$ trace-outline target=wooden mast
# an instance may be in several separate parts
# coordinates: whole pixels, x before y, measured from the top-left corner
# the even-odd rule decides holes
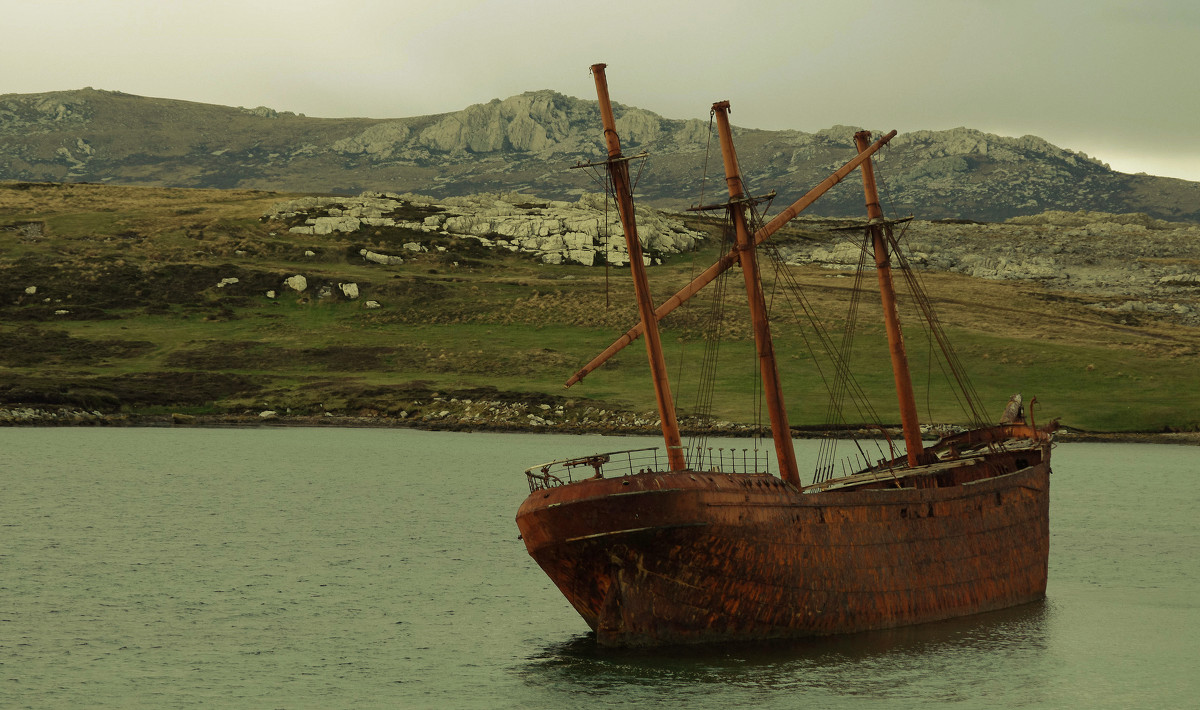
[[[642,249],[638,237],[627,159],[622,156],[604,70],[607,64],[599,63],[591,67],[597,91],[608,155],[608,167],[626,241],[639,312],[645,334],[646,346],[670,470],[685,470],[686,466],[673,400],[670,391],[667,371],[643,259]]]
[[[889,255],[881,224],[883,216],[878,197],[872,162],[868,159],[862,163],[861,168],[869,223],[867,229],[872,241],[887,335],[907,452],[907,460],[910,467],[920,465],[924,449],[921,436],[906,352],[897,310],[894,286],[891,276]],[[855,134],[856,146],[860,152],[867,146],[871,135],[869,131],[861,131]]]
[[[774,442],[782,479],[799,489],[801,484],[778,372],[757,259],[754,239],[747,224],[746,211],[748,200],[743,184],[732,139],[728,115],[730,106],[728,100],[714,103],[712,109],[715,115],[730,199],[729,209],[735,226],[740,265],[744,276],[756,347]]]

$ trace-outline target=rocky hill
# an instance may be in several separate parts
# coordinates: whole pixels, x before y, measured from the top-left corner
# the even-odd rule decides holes
[[[356,194],[366,191],[411,192],[446,197],[486,192],[523,192],[554,200],[573,200],[597,187],[584,171],[567,171],[568,166],[602,155],[597,104],[549,91],[535,91],[441,115],[391,119],[316,119],[264,107],[249,109],[143,97],[89,88],[75,91],[0,95],[0,180],[90,182],[185,187],[250,188],[300,192]],[[946,131],[919,131],[899,135],[879,158],[885,201],[893,210],[932,219],[952,218],[995,221],[1052,210],[1142,213],[1161,219],[1200,221],[1200,182],[1114,172],[1103,163],[1032,136],[1010,138],[961,128]],[[617,105],[618,126],[627,155],[646,150],[653,154],[637,187],[646,204],[676,210],[720,195],[719,161],[710,158],[708,181],[701,176],[710,135],[706,121],[672,120],[641,109]],[[837,126],[814,133],[736,129],[739,156],[753,192],[777,191],[783,201],[798,196],[852,156],[853,127]],[[816,215],[845,216],[861,214],[861,191],[851,181],[834,189],[809,211]],[[890,128],[881,113],[879,130]]]

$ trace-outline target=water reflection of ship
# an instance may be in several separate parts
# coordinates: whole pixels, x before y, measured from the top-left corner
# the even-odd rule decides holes
[[[1047,627],[1052,612],[1045,601],[935,622],[845,635],[675,646],[668,655],[644,648],[615,649],[597,646],[591,635],[579,634],[565,641],[548,644],[516,670],[525,682],[540,688],[560,688],[566,692],[635,695],[639,689],[657,695],[691,691],[703,693],[710,685],[751,687],[760,693],[790,690],[824,691],[830,695],[882,700],[936,696],[930,685],[942,684],[960,690],[982,679],[1009,672],[1028,675],[1045,666]],[[958,669],[954,675],[942,672],[949,666]]]

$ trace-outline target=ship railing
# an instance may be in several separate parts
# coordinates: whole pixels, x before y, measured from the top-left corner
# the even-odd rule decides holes
[[[588,479],[637,475],[667,470],[669,464],[666,455],[661,455],[658,446],[594,454],[587,456],[556,460],[528,468],[525,472],[531,492],[565,485]],[[767,452],[717,447],[704,449],[691,449],[685,452],[690,470],[695,471],[729,473],[766,473],[770,463]]]
[[[762,473],[771,473],[771,461],[774,454],[768,450],[753,448],[715,447],[704,447],[700,445],[688,447],[685,453],[690,470],[702,472],[743,474]]]
[[[660,457],[658,447],[645,448],[594,454],[589,456],[557,460],[531,467],[525,471],[531,492],[563,485],[586,479],[633,475],[661,470],[667,463],[665,457]]]

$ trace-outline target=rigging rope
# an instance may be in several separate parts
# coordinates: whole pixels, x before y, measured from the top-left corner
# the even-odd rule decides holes
[[[834,372],[832,377],[826,374],[826,370],[818,356],[819,350],[810,339],[807,329],[801,328],[799,332],[813,358],[813,364],[830,398],[831,414],[827,415],[827,423],[831,425],[847,425],[851,423],[845,415],[845,399],[848,394],[861,422],[872,422],[880,419],[865,391],[851,372],[848,347],[837,347],[823,322],[774,245],[768,245],[767,252],[770,256],[777,274],[785,280],[786,286],[785,295],[794,296],[796,300],[786,299],[797,321],[807,320],[815,337],[831,362]],[[829,440],[823,444],[824,453],[819,456],[817,468],[814,472],[814,482],[827,479],[832,473],[832,465],[836,440]],[[870,459],[855,441],[866,465],[870,465]],[[854,318],[858,308],[857,303],[853,303],[850,318]],[[797,305],[803,314],[803,319],[796,312]],[[856,283],[856,291],[862,292],[860,285]],[[853,330],[851,319],[846,326]],[[852,296],[852,301],[860,300]],[[878,447],[882,456],[882,447]]]
[[[848,426],[847,401],[862,422],[881,421],[866,392],[853,375],[850,368],[859,312],[865,288],[863,282],[871,252],[869,241],[855,242],[859,257],[841,341],[835,343],[774,244],[768,243],[763,247],[774,267],[776,276],[767,310],[773,311],[776,295],[781,293],[797,323],[807,319],[817,342],[823,347],[833,372],[828,376],[806,328],[800,328],[799,332],[810,352],[819,377],[829,394],[829,402],[825,416],[828,425]],[[979,396],[947,338],[920,277],[914,272],[889,223],[884,228],[887,244],[896,258],[910,295],[922,315],[928,343],[926,413],[932,422],[930,395],[934,354],[932,344],[936,341],[943,356],[937,363],[943,373],[959,385],[955,395],[964,411],[977,426],[982,420]],[[728,295],[727,273],[715,281],[707,322],[703,326],[706,344],[697,382],[695,415],[699,425],[688,446],[692,461],[701,461],[711,427],[717,364]],[[821,445],[813,477],[814,483],[833,478],[837,441],[828,438]],[[763,431],[763,384],[756,357],[753,372],[756,394],[754,399],[755,451]],[[736,232],[728,209],[722,231],[722,250],[728,249]],[[712,117],[710,113],[710,133],[701,183],[700,200],[703,205],[711,147]],[[747,214],[752,234],[764,221],[756,205],[750,203]],[[866,469],[872,466],[872,459],[857,439],[851,436]],[[893,453],[884,451],[883,442],[873,437],[880,460],[891,458]],[[879,177],[889,208],[895,212],[886,183]],[[682,374],[682,351],[679,370]]]
[[[906,236],[911,222],[903,227],[899,238],[895,238],[890,225],[885,225],[885,233],[891,252],[897,257],[911,296],[922,313],[921,324],[930,343],[936,341],[943,356],[938,362],[939,368],[947,379],[952,379],[958,387],[952,390],[961,410],[969,419],[971,425],[975,427],[983,426],[985,419],[981,398],[955,350],[946,335],[944,327],[937,316],[923,281],[909,263],[906,252],[900,248],[899,242]],[[877,183],[887,202],[889,212],[895,219],[896,211],[883,171],[876,169]],[[926,396],[928,418],[932,422],[930,402],[931,376],[927,375]],[[933,349],[930,345],[928,370],[932,372]]]
[[[704,330],[705,348],[701,361],[698,375],[695,399],[695,412],[699,425],[687,448],[695,451],[695,460],[701,460],[706,446],[711,427],[716,375],[720,349],[728,288],[728,272],[720,275],[714,282],[708,317],[703,326]],[[722,234],[722,250],[728,250],[730,233],[726,228]]]
[[[609,206],[610,198],[615,196],[615,187],[612,182],[611,175],[606,163],[603,178],[600,173],[599,165],[593,163],[587,173],[596,184],[603,189],[605,198],[602,224],[598,226],[597,236],[602,236],[604,247],[605,275],[605,311],[609,310],[611,301],[610,296],[610,266],[608,258],[609,253],[609,239],[610,235],[609,226]]]
[[[958,389],[953,392],[964,414],[968,416],[972,426],[983,426],[985,419],[985,415],[981,397],[967,373],[961,359],[947,337],[945,330],[933,307],[932,300],[929,296],[920,277],[911,266],[906,255],[899,246],[889,225],[885,230],[885,234],[891,248],[897,256],[906,282],[912,297],[924,316],[922,325],[926,328],[931,338],[937,342],[943,357],[939,362],[939,366],[947,377],[958,385]]]
[[[711,152],[711,147],[713,131],[713,125],[715,114],[715,110],[710,110],[710,118],[708,136],[704,160],[703,165],[699,199],[698,205],[704,205],[704,199],[707,177],[707,168],[709,159]]]
[[[855,278],[848,307],[841,344],[837,352],[836,368],[835,378],[825,417],[827,425],[847,424],[844,414],[843,405],[852,376],[850,367],[859,309],[864,291],[862,283],[867,255],[866,243],[862,242],[859,246],[859,262],[855,272]],[[814,472],[814,483],[827,479],[833,475],[834,462],[836,458],[837,439],[826,439],[821,444]]]
[[[609,228],[610,221],[609,216],[609,198],[615,191],[615,187],[611,182],[611,173],[606,187],[603,232],[605,271],[605,308],[606,312],[610,310],[611,303],[610,292],[610,278],[611,270],[609,260],[610,231]]]

